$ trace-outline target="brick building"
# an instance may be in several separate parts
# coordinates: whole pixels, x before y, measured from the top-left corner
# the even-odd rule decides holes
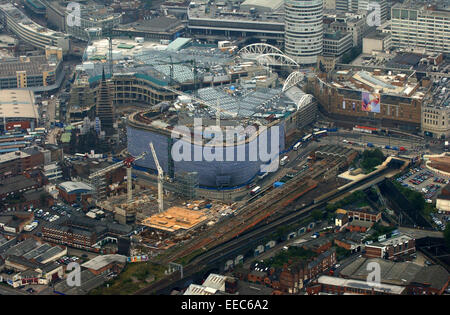
[[[340,295],[348,294],[357,295],[402,295],[406,294],[406,288],[397,285],[381,284],[378,286],[370,286],[367,281],[355,280],[350,280],[336,277],[326,276],[325,275],[319,277],[316,283],[307,288],[307,295],[316,295],[322,292],[327,294]]]
[[[10,177],[2,179],[0,183],[0,201],[4,202],[8,196],[11,198],[27,191],[31,190],[35,190],[42,186],[42,179],[38,178],[39,177],[30,178],[24,175],[17,175],[19,176]]]
[[[365,246],[365,257],[372,258],[383,258],[391,260],[397,259],[401,256],[413,254],[416,250],[415,245],[415,239],[405,234],[401,234],[386,240],[378,242],[373,243]]]
[[[81,202],[85,201],[92,196],[93,188],[89,185],[83,182],[77,182],[70,181],[61,183],[57,187],[58,192],[59,190],[59,195],[65,202],[70,203]]]
[[[333,242],[331,238],[327,237],[320,237],[313,240],[298,245],[300,246],[306,250],[309,250],[314,252],[318,254],[320,254],[328,250],[332,247]]]
[[[111,223],[98,222],[98,220],[76,217],[69,218],[62,218],[43,227],[42,228],[42,236],[43,240],[56,244],[60,244],[72,247],[96,252],[100,251],[102,241],[108,239],[117,242],[118,235],[119,236],[128,234],[132,230],[130,226]]]
[[[313,278],[331,268],[336,262],[336,254],[334,248],[320,254],[313,260],[309,262],[302,260],[290,264],[286,264],[280,274],[280,291],[290,294],[297,294],[304,286],[305,282]]]
[[[86,268],[94,274],[97,275],[104,274],[112,272],[119,273],[124,267],[126,263],[127,257],[122,255],[114,254],[110,254],[108,255],[101,255],[94,258],[83,264],[82,263],[82,267]]]
[[[352,219],[355,220],[365,221],[372,222],[378,222],[380,221],[382,217],[382,213],[379,211],[373,210],[372,208],[368,207],[363,207],[361,208],[355,209],[351,209],[347,210],[347,216]]]
[[[364,233],[366,232],[373,226],[374,222],[372,221],[367,221],[355,219],[348,223],[348,224],[346,227],[349,231],[354,232],[359,232]]]
[[[316,77],[310,80],[310,90],[318,100],[321,110],[334,119],[339,119],[343,121],[359,121],[362,125],[372,124],[408,130],[419,130],[421,125],[421,109],[424,97],[429,93],[430,88],[428,82],[423,81],[411,71],[359,70],[360,69],[341,69],[332,71],[323,79]]]

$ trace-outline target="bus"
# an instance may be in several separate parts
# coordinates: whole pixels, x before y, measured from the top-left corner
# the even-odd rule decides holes
[[[322,131],[314,132],[313,135],[315,138],[319,138],[325,136],[327,136],[327,130],[320,130]]]
[[[288,156],[283,156],[285,157],[281,158],[280,163],[281,166],[285,165],[288,161]]]
[[[309,134],[307,135],[302,138],[302,142],[306,142],[310,140],[311,140],[312,136],[312,134]]]
[[[297,151],[300,146],[301,148],[302,142],[298,142],[293,146],[293,150],[296,151]]]
[[[250,193],[250,195],[254,196],[255,195],[262,189],[260,188],[262,187],[258,186],[254,188],[253,188]]]
[[[373,127],[369,127],[356,125],[357,126],[353,127],[353,131],[355,131],[365,133],[374,134],[372,133],[377,133],[378,129]]]

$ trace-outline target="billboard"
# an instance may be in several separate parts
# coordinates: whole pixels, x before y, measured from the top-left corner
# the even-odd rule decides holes
[[[133,256],[127,257],[127,261],[128,263],[141,262],[145,262],[149,260],[147,255],[143,255],[141,256]]]
[[[362,92],[362,111],[369,112],[380,113],[380,94],[376,93]]]

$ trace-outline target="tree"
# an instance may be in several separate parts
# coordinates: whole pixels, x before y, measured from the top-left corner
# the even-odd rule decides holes
[[[321,219],[322,219],[323,214],[321,213],[323,212],[317,209],[316,209],[314,210],[313,210],[311,214],[314,220],[317,221]]]
[[[47,204],[47,199],[48,195],[46,193],[42,193],[41,195],[40,193],[40,202],[41,206],[46,206]]]

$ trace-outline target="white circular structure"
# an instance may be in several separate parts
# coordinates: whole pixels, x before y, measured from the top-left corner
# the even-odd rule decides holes
[[[267,54],[263,54],[257,57],[256,60],[260,65],[269,66],[289,66],[297,68],[299,67],[298,63],[296,61],[289,57],[284,54],[274,53],[269,53]]]
[[[305,76],[304,75],[302,72],[298,71],[294,71],[289,75],[284,84],[282,90],[283,93],[291,87],[296,85],[303,80]]]
[[[318,56],[322,53],[323,47],[323,0],[285,0],[285,53],[299,64],[307,65],[316,64]]]
[[[264,43],[254,43],[256,44],[251,44],[246,46],[239,50],[238,54],[241,58],[246,59],[255,60],[258,56],[266,54],[276,53],[279,54],[284,54],[281,50],[274,46]]]

